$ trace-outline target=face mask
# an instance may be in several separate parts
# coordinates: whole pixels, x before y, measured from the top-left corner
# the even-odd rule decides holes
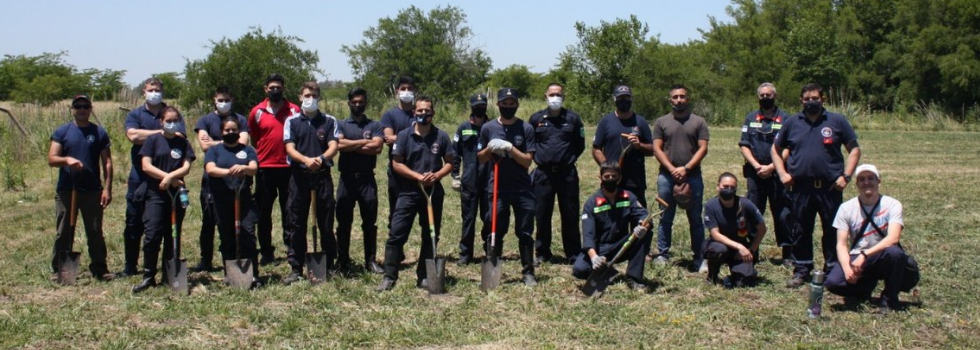
[[[359,106],[349,106],[349,109],[352,116],[360,116],[364,114],[366,107],[367,106],[361,105]]]
[[[219,114],[225,114],[229,112],[231,110],[232,104],[231,102],[220,102],[216,103],[216,110],[217,110]]]
[[[556,111],[561,109],[563,104],[563,97],[559,96],[551,96],[553,97],[548,97],[547,100],[548,106],[551,110]]]
[[[406,103],[406,104],[414,102],[414,97],[415,99],[414,92],[412,91],[399,91],[398,93],[399,99],[402,103]]]
[[[169,135],[174,135],[179,131],[181,126],[182,126],[182,123],[178,122],[167,122],[169,123],[164,123],[163,129],[166,134]]]
[[[415,114],[416,122],[417,123],[421,125],[427,125],[431,124],[433,115],[429,114],[417,114],[416,116]]]
[[[485,118],[487,114],[487,108],[485,107],[472,107],[471,110],[472,115],[481,118]]]
[[[608,192],[612,193],[616,191],[618,187],[618,179],[614,179],[616,180],[602,180],[601,185],[604,190]]]
[[[505,119],[512,119],[515,117],[518,107],[499,107],[500,115]]]
[[[718,193],[720,198],[726,200],[732,200],[736,195],[736,189],[734,188],[722,188],[724,189],[720,189]]]
[[[622,112],[627,112],[631,110],[632,104],[632,100],[617,100],[616,102],[615,100],[616,109]]]
[[[807,114],[811,114],[811,115],[820,113],[823,109],[821,101],[808,101],[804,103],[804,112]]]
[[[686,110],[688,106],[687,104],[675,104],[677,105],[672,105],[672,110],[676,112],[682,112]]]
[[[765,110],[769,110],[773,108],[775,103],[775,100],[771,98],[764,98],[759,100],[759,105],[761,109]]]
[[[222,135],[222,139],[224,143],[233,145],[238,143],[241,136],[237,133],[230,133]]]
[[[146,101],[148,105],[154,106],[159,104],[162,102],[163,96],[161,92],[146,92],[145,95]]]
[[[316,111],[318,111],[318,99],[314,98],[304,98],[301,107],[304,112],[308,113],[312,113]]]
[[[281,90],[271,90],[267,92],[267,95],[269,99],[269,100],[275,103],[281,102],[283,98],[283,91]]]

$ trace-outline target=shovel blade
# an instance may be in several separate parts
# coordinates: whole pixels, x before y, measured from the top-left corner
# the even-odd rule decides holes
[[[235,260],[224,260],[225,270],[225,281],[230,287],[245,289],[250,289],[252,283],[254,267],[253,261],[250,259],[239,259]]]
[[[502,274],[502,263],[496,256],[491,258],[487,259],[482,263],[481,270],[481,282],[480,289],[485,292],[494,289],[500,285]]]
[[[57,262],[58,260],[58,269],[57,282],[62,285],[68,286],[75,285],[77,277],[80,260],[80,252],[63,251],[58,253]]]
[[[609,266],[598,270],[594,270],[590,275],[586,282],[580,289],[586,296],[593,297],[599,297],[611,283],[613,280],[619,273],[615,268]]]
[[[446,293],[445,286],[445,270],[446,258],[438,258],[436,259],[426,259],[425,264],[428,283],[428,291],[430,295],[444,294]]]
[[[325,253],[308,253],[306,256],[306,263],[308,267],[308,275],[309,279],[312,284],[318,284],[324,282],[328,277],[327,257]]]
[[[183,259],[172,259],[166,261],[165,268],[165,274],[168,285],[173,292],[182,295],[189,295],[190,291],[187,278],[188,272],[187,262]]]

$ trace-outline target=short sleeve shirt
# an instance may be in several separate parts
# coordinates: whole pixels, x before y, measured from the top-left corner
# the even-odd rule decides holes
[[[861,250],[871,248],[883,239],[884,235],[879,235],[873,226],[869,224],[864,231],[860,231],[866,218],[861,210],[870,211],[874,210],[873,206],[862,206],[857,196],[856,197],[845,202],[839,207],[832,226],[839,230],[845,230],[849,231],[848,242],[849,247],[853,246],[849,254],[859,254]],[[894,198],[882,195],[880,204],[874,212],[873,222],[881,229],[885,236],[890,225],[899,225],[904,227],[902,204]],[[853,245],[857,234],[861,234],[857,245]]]
[[[486,122],[481,129],[477,147],[478,151],[482,150],[492,139],[502,139],[509,142],[517,149],[524,153],[536,152],[537,148],[533,130],[530,125],[517,118],[513,124],[505,126],[497,119]],[[499,193],[520,192],[531,190],[531,180],[528,170],[509,157],[501,158],[493,154],[490,162],[499,162],[499,180],[502,184],[498,187]],[[491,169],[486,189],[491,193],[493,189],[493,174]],[[488,163],[488,167],[493,167],[492,163]]]
[[[83,169],[73,174],[67,166],[62,166],[59,170],[58,182],[56,187],[56,191],[68,191],[75,187],[80,191],[101,191],[103,187],[100,180],[101,172],[101,152],[110,147],[110,140],[106,131],[102,127],[92,123],[85,127],[79,127],[73,121],[59,126],[50,137],[51,141],[60,144],[62,148],[60,156],[69,156],[78,160],[83,163]]]
[[[721,234],[728,238],[745,246],[749,245],[755,237],[758,224],[764,222],[764,218],[758,208],[749,200],[743,197],[738,197],[738,204],[730,208],[724,207],[718,197],[714,197],[706,202],[704,209],[704,227],[709,230],[717,228]]]
[[[219,168],[224,169],[228,169],[235,165],[247,165],[252,161],[257,162],[257,155],[254,149],[250,146],[239,144],[232,147],[222,144],[209,148],[205,155],[204,161],[205,165],[212,163]],[[252,176],[238,177],[227,176],[222,178],[211,178],[209,182],[212,193],[234,193],[243,180],[246,182],[242,185],[243,191],[251,186],[252,180]]]
[[[771,119],[764,116],[761,110],[757,110],[750,113],[745,116],[741,129],[741,137],[738,143],[740,147],[748,147],[751,151],[755,160],[763,165],[768,165],[772,163],[771,150],[776,133],[781,130],[783,122],[791,116],[785,111],[777,107]]]
[[[288,118],[285,123],[282,142],[287,143],[294,143],[296,150],[301,154],[308,157],[315,157],[321,155],[327,151],[330,141],[336,141],[337,135],[336,119],[332,116],[318,112],[317,116],[310,118],[303,113],[299,113]],[[307,167],[301,162],[293,162],[290,158],[290,162],[294,168],[304,169]]]
[[[156,134],[149,137],[144,143],[139,154],[141,158],[145,157],[149,157],[153,166],[165,172],[170,173],[180,168],[183,164],[184,160],[192,161],[196,158],[193,149],[187,140],[181,137],[166,138],[163,134]],[[151,186],[148,188],[155,188],[159,186],[160,180],[151,177],[147,177],[146,182]]]
[[[369,140],[376,137],[383,138],[384,134],[380,123],[369,119],[365,116],[361,121],[356,121],[352,116],[342,121],[338,121],[337,132],[338,139],[343,138],[349,140]],[[362,154],[354,151],[341,152],[338,163],[338,168],[341,173],[367,173],[372,172],[376,165],[378,156]]]
[[[131,129],[146,130],[161,130],[162,126],[161,121],[162,115],[156,115],[152,114],[145,104],[127,113],[124,127],[126,131]],[[133,184],[138,184],[142,182],[146,179],[146,175],[142,170],[140,151],[143,145],[133,144],[131,151],[131,160],[132,168],[128,179],[128,183]],[[182,122],[179,132],[186,135],[186,129]],[[162,104],[162,108],[166,107],[166,104]]]
[[[448,134],[433,125],[431,130],[424,137],[415,133],[414,128],[408,128],[399,133],[396,141],[392,149],[392,156],[399,156],[404,157],[403,163],[413,171],[418,173],[435,172],[441,169],[444,165],[444,157],[449,156],[454,156],[454,151]],[[396,174],[397,184],[400,192],[415,192],[419,190],[418,183],[415,179],[410,179]]]
[[[259,168],[284,168],[289,166],[283,138],[285,120],[289,117],[300,113],[300,107],[284,99],[282,106],[274,112],[270,107],[267,99],[253,107],[248,117],[248,124],[251,141],[255,146],[259,161]]]
[[[703,118],[692,113],[684,118],[677,118],[671,113],[656,119],[653,130],[653,138],[663,140],[664,151],[673,166],[678,167],[686,165],[693,157],[697,151],[699,141],[709,141],[708,125]],[[700,164],[689,170],[692,175],[700,174]],[[668,170],[662,164],[660,168],[661,173]]]
[[[413,111],[409,110],[410,111],[403,110],[397,107],[394,107],[384,112],[381,118],[380,122],[382,129],[389,128],[393,130],[394,135],[399,135],[404,130],[413,124]],[[389,162],[392,158],[391,149],[389,151]]]
[[[584,149],[584,128],[580,116],[573,111],[562,108],[557,116],[551,117],[547,108],[533,114],[528,121],[535,132],[535,140],[539,149],[535,154],[534,159],[535,163],[541,166],[573,166]]]
[[[204,130],[212,140],[221,141],[223,136],[223,132],[221,122],[225,117],[220,116],[215,111],[200,118],[197,122],[194,128],[195,133]],[[243,116],[236,113],[232,113],[236,118],[238,120],[240,132],[248,133],[249,131],[247,119]],[[202,177],[202,187],[207,187],[209,177],[205,171]]]
[[[625,148],[629,146],[629,142],[622,134],[633,134],[638,136],[640,143],[650,144],[653,138],[649,124],[643,116],[635,113],[631,118],[621,119],[611,112],[602,117],[597,126],[593,141],[593,148],[601,149],[607,161],[617,161]],[[630,149],[623,159],[622,170],[622,185],[631,188],[646,189],[645,157],[640,150]]]
[[[808,178],[832,181],[844,174],[844,158],[840,147],[847,145],[858,147],[857,136],[850,124],[844,116],[824,110],[820,116],[815,122],[811,122],[803,113],[799,113],[789,118],[777,134],[774,143],[777,147],[790,149],[790,155],[787,164],[787,171],[795,178]]]

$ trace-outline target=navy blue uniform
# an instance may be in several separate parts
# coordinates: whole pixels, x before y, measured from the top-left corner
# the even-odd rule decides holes
[[[258,220],[257,209],[251,194],[252,176],[240,177],[226,176],[222,178],[213,178],[204,173],[208,180],[221,242],[219,249],[224,260],[231,260],[239,258],[250,258],[257,262],[255,226]],[[217,168],[228,169],[235,165],[247,165],[251,162],[259,162],[255,149],[249,146],[240,144],[233,147],[221,144],[209,148],[205,155],[204,161],[205,165],[213,163]],[[234,209],[235,191],[240,191],[240,230],[239,237],[236,238],[234,221],[235,217]],[[252,269],[256,275],[258,269]]]
[[[784,219],[791,215],[787,206],[783,187],[777,172],[773,171],[771,176],[764,179],[759,176],[756,170],[747,160],[743,167],[743,174],[747,183],[747,191],[746,196],[764,215],[767,201],[770,205],[773,218],[776,244],[789,250],[791,246],[786,225]],[[753,111],[745,116],[741,131],[740,147],[749,149],[757,162],[762,165],[772,165],[771,150],[775,138],[775,134],[781,130],[783,122],[791,116],[786,111],[776,108],[771,119],[766,117],[761,110]],[[789,257],[784,254],[784,259]]]
[[[605,257],[610,263],[631,234],[632,230],[648,215],[648,211],[641,205],[635,195],[627,190],[619,190],[611,202],[600,189],[586,200],[581,216],[583,233],[582,244],[583,252],[578,255],[573,265],[572,275],[580,279],[588,278],[592,271],[592,263],[587,253],[589,249],[595,249],[597,254]],[[622,255],[629,261],[626,274],[635,281],[640,282],[643,277],[645,254],[649,249],[652,239],[652,235],[648,234],[635,243]]]
[[[377,187],[374,171],[377,161],[377,155],[367,155],[354,150],[343,152],[339,157],[338,166],[340,174],[336,198],[337,202],[336,214],[337,222],[338,257],[340,266],[348,266],[350,262],[350,246],[352,225],[355,204],[359,206],[364,245],[365,264],[368,268],[376,261],[377,241],[377,220],[378,208]],[[383,130],[380,123],[364,117],[358,121],[351,117],[338,123],[338,137],[350,140],[360,140],[378,138],[383,138]]]
[[[482,124],[478,126],[471,121],[476,117],[471,116],[469,120],[462,122],[457,129],[453,137],[453,146],[455,154],[452,176],[461,182],[460,195],[462,221],[461,234],[459,244],[460,258],[468,260],[473,257],[474,249],[476,220],[478,213],[483,225],[480,236],[485,236],[489,234],[490,227],[485,220],[489,209],[488,192],[483,184],[487,183],[489,174],[489,165],[478,162],[477,155],[477,144]]]
[[[145,203],[142,221],[146,231],[143,241],[144,267],[144,278],[153,278],[157,272],[158,255],[161,243],[163,244],[163,260],[170,260],[175,254],[179,257],[180,251],[174,252],[173,248],[172,225],[176,224],[177,239],[180,239],[181,228],[186,209],[173,201],[178,190],[172,187],[166,190],[159,190],[160,180],[148,176],[141,187],[145,186],[145,191],[137,191],[136,200],[140,200],[140,192],[145,192]],[[162,134],[155,134],[146,139],[139,153],[140,159],[149,157],[152,165],[164,172],[169,173],[179,169],[185,161],[192,161],[196,158],[193,149],[185,138],[176,136],[168,139]],[[176,223],[171,222],[171,213],[176,207]]]
[[[493,162],[498,163],[500,184],[498,191],[496,239],[494,256],[500,256],[503,244],[503,237],[506,233],[509,225],[510,210],[513,206],[515,221],[515,231],[519,240],[519,246],[523,268],[522,275],[533,274],[533,213],[536,203],[528,170],[509,157],[500,158],[495,155],[491,155],[492,160],[485,165],[491,168],[486,187],[488,200],[492,200],[494,185]],[[492,139],[501,139],[509,142],[516,148],[524,153],[535,153],[537,149],[533,128],[522,120],[515,118],[514,124],[504,126],[499,120],[488,121],[481,129],[476,150],[481,151]],[[488,214],[484,222],[492,222],[492,209]],[[484,236],[485,247],[489,246],[489,234]]]
[[[416,272],[419,282],[427,277],[424,260],[434,258],[432,235],[437,241],[441,230],[441,220],[444,197],[444,190],[440,182],[435,182],[434,186],[425,190],[432,191],[431,200],[433,211],[435,233],[425,233],[429,228],[426,200],[417,180],[397,175],[398,196],[392,216],[391,231],[385,247],[384,274],[385,278],[397,281],[399,265],[404,255],[403,249],[413,225],[416,214],[422,229],[422,242]],[[416,173],[437,172],[445,165],[445,157],[454,158],[454,151],[448,134],[433,125],[425,136],[418,135],[411,127],[400,132],[391,152],[394,162],[400,162]]]
[[[813,233],[815,217],[819,214],[823,229],[823,235],[821,242],[825,264],[835,260],[836,230],[832,225],[834,217],[842,201],[842,192],[835,189],[833,185],[837,178],[844,174],[844,158],[841,150],[841,146],[858,147],[856,134],[844,116],[824,110],[816,121],[812,123],[802,112],[788,118],[774,140],[774,146],[790,150],[786,170],[793,178],[793,186],[787,188],[787,199],[792,215],[789,232],[794,256],[794,276],[802,278],[808,276],[814,265],[813,256]]]
[[[756,206],[749,199],[738,197],[736,204],[729,208],[723,206],[719,198],[715,197],[706,202],[704,208],[704,226],[709,232],[716,227],[722,235],[750,249],[751,245],[757,234],[756,230],[759,223],[763,223],[764,219]],[[758,275],[754,266],[759,257],[757,251],[752,252],[755,261],[748,263],[743,262],[737,250],[729,247],[720,242],[712,240],[709,235],[708,239],[704,241],[703,251],[709,267],[709,278],[716,276],[718,269],[722,263],[726,263],[735,279],[754,278]]]
[[[136,273],[136,268],[140,246],[140,240],[144,233],[145,229],[143,222],[144,203],[140,194],[140,200],[134,200],[137,190],[144,181],[146,177],[142,170],[141,157],[138,155],[143,145],[134,143],[131,149],[131,170],[127,181],[126,208],[124,236],[125,262],[124,273],[132,275]],[[126,131],[131,129],[146,130],[162,130],[161,115],[154,115],[144,104],[129,112],[126,117],[124,127]],[[186,135],[183,125],[179,132]],[[161,103],[161,111],[167,104]]]
[[[76,203],[84,223],[89,255],[91,260],[89,268],[93,276],[101,276],[108,271],[106,260],[107,253],[102,226],[103,220],[103,209],[101,205],[101,196],[103,188],[101,180],[101,153],[110,147],[110,140],[105,129],[95,124],[79,127],[72,121],[57,128],[50,137],[51,141],[61,146],[61,152],[58,156],[75,158],[83,164],[83,170],[72,172],[68,166],[60,167],[55,197],[57,233],[54,243],[52,259],[52,270],[57,272],[57,254],[61,251],[71,251],[76,227],[71,226],[69,210],[72,190],[77,189]]]
[[[213,256],[214,244],[214,237],[216,221],[214,203],[210,189],[208,185],[209,177],[206,172],[203,172],[201,184],[200,197],[202,215],[199,242],[201,250],[201,258],[202,266],[210,266]],[[194,128],[195,133],[204,130],[212,140],[218,141],[222,140],[223,131],[221,124],[221,120],[226,118],[219,115],[215,112],[212,112],[199,119]],[[248,128],[247,118],[237,113],[232,113],[238,121],[240,132],[248,133]]]
[[[601,149],[607,161],[618,161],[623,151],[631,143],[621,134],[633,134],[638,136],[640,142],[646,144],[652,143],[653,137],[649,124],[643,116],[633,113],[632,117],[625,119],[618,118],[615,113],[611,112],[602,117],[597,126],[593,141],[593,149]],[[646,187],[645,157],[640,150],[631,148],[623,159],[621,188],[626,189],[635,194],[642,205],[646,208],[645,191]]]
[[[384,112],[380,120],[382,129],[389,128],[393,130],[394,135],[398,135],[414,123],[414,110],[403,110],[398,107],[394,107]],[[392,151],[389,146],[387,175],[388,179],[388,204],[389,202],[388,228],[391,229],[392,214],[397,200],[398,194],[396,175],[391,167]]]
[[[312,203],[311,191],[315,191],[316,199],[316,218],[322,250],[326,254],[328,268],[332,268],[337,251],[333,228],[335,202],[333,192],[333,186],[329,163],[324,162],[317,171],[310,171],[302,162],[288,158],[291,168],[289,191],[290,195],[287,202],[290,232],[289,245],[287,249],[287,260],[294,272],[301,274],[307,251],[307,224]],[[311,119],[301,112],[286,119],[283,131],[284,144],[293,143],[296,151],[307,157],[317,157],[324,154],[328,148],[330,142],[336,142],[337,137],[336,118],[317,111],[317,115]]]
[[[534,113],[528,120],[535,132],[535,141],[540,149],[534,155],[534,161],[538,167],[531,173],[537,205],[535,211],[537,230],[535,249],[538,257],[544,260],[551,260],[552,227],[551,222],[556,195],[560,214],[562,243],[566,259],[570,264],[581,251],[578,213],[579,209],[579,178],[576,166],[577,160],[584,150],[585,144],[583,122],[578,114],[562,107],[556,117],[549,114],[549,108]]]

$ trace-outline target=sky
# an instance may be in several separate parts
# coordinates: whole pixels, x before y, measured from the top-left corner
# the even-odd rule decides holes
[[[577,0],[555,1],[429,1],[400,2],[377,0],[345,1],[192,1],[182,0],[160,1],[97,1],[67,2],[43,0],[25,1],[0,0],[0,8],[4,8],[4,24],[8,31],[0,39],[0,55],[38,55],[42,53],[68,51],[66,62],[81,70],[88,68],[126,70],[124,81],[133,86],[155,73],[183,71],[186,60],[204,59],[210,51],[210,43],[224,38],[238,38],[252,27],[259,26],[266,32],[281,29],[283,34],[303,38],[300,48],[318,51],[320,61],[318,67],[327,74],[319,79],[351,81],[353,73],[340,47],[360,43],[366,30],[377,25],[379,18],[395,17],[399,10],[413,5],[427,11],[436,7],[455,6],[462,9],[473,32],[472,47],[484,50],[492,60],[494,70],[521,63],[536,72],[546,72],[554,66],[560,53],[577,41],[574,24],[580,20],[590,27],[634,15],[649,26],[649,36],[673,44],[702,39],[699,30],[709,28],[709,16],[724,22],[731,21],[725,10],[731,0],[660,1],[656,0],[591,1]]]

